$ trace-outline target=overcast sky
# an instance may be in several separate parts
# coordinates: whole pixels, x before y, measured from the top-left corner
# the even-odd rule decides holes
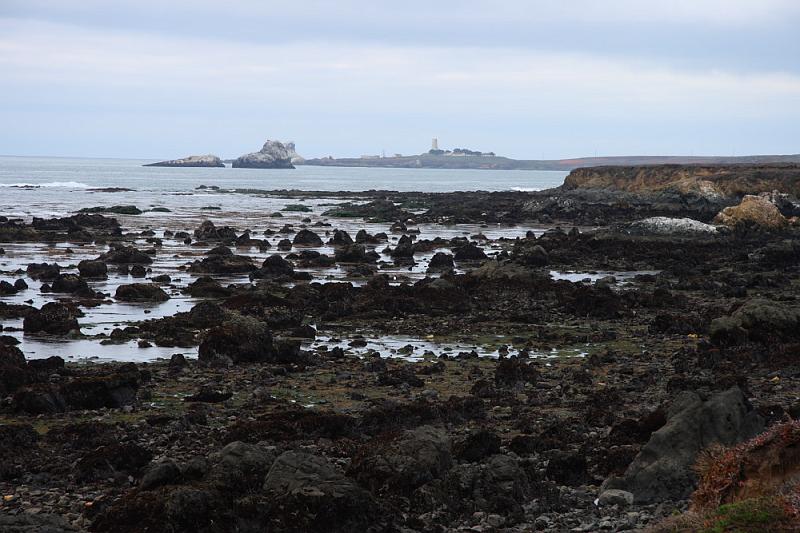
[[[130,0],[0,0],[0,154],[167,158],[210,152],[227,158],[258,149],[267,138],[296,141],[298,152],[306,156],[356,156],[366,153],[417,153],[427,150],[434,136],[443,148],[466,147],[522,158],[555,158],[598,155],[800,153],[800,0],[518,0],[288,1]]]

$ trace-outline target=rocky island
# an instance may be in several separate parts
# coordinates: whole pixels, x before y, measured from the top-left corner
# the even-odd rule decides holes
[[[295,168],[292,162],[293,158],[299,157],[294,149],[294,143],[283,144],[282,142],[273,140],[267,140],[260,151],[244,155],[234,160],[232,164],[233,168],[281,169],[291,169]]]
[[[147,212],[120,220],[95,211],[28,220],[0,217],[5,268],[0,286],[0,531],[189,532],[257,531],[411,533],[613,531],[798,531],[800,464],[800,345],[798,165],[723,167],[672,166],[597,168],[573,171],[560,188],[535,192],[344,192],[203,190],[202,194],[246,195],[252,210],[185,212],[173,219]],[[86,356],[111,346],[139,354],[160,348],[163,360],[103,362],[26,353],[27,342],[58,342],[60,354],[79,341]],[[104,330],[92,326],[113,309],[147,309],[137,320],[106,316]],[[306,203],[308,210],[279,209]]]
[[[167,160],[153,163],[145,164],[142,166],[165,167],[225,167],[225,165],[220,158],[211,154],[206,155],[196,155],[174,160]]]

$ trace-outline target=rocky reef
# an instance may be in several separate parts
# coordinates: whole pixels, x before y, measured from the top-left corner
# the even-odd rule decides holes
[[[293,169],[292,159],[298,157],[294,149],[294,143],[283,144],[282,142],[273,140],[267,140],[260,151],[244,155],[234,160],[232,166],[236,168],[280,169]]]
[[[270,211],[199,214],[194,220],[140,215],[119,220],[98,214],[27,220],[0,218],[5,262],[41,245],[42,254],[4,271],[0,309],[0,531],[188,532],[254,531],[504,533],[580,531],[794,531],[800,514],[797,487],[800,441],[800,301],[797,296],[800,227],[790,222],[798,201],[790,194],[773,194],[773,183],[726,214],[736,219],[730,224],[709,223],[732,198],[720,202],[675,189],[647,192],[577,187],[538,192],[454,193],[247,191],[216,193],[251,195]],[[133,363],[38,358],[25,345],[38,337],[67,346],[74,340],[124,350],[167,349],[164,359]],[[94,329],[92,312],[122,308],[143,309],[137,320],[111,320],[106,331]],[[787,221],[778,225],[760,222],[750,213],[777,213]],[[274,210],[303,202],[310,210]]]
[[[162,161],[143,165],[143,166],[166,167],[225,167],[225,165],[220,158],[211,154],[206,155],[194,155],[179,159]]]

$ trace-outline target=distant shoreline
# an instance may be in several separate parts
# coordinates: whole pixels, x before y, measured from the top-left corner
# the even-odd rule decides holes
[[[551,160],[520,160],[497,156],[463,156],[422,154],[413,156],[348,158],[323,158],[307,159],[304,164],[311,166],[358,167],[375,168],[406,168],[451,169],[508,170],[538,170],[569,171],[577,168],[603,166],[636,166],[669,164],[692,165],[770,164],[781,163],[800,163],[800,154],[782,155],[718,156],[627,156],[593,157]]]

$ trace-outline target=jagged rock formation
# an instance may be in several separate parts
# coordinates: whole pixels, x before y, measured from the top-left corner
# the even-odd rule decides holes
[[[755,194],[773,190],[800,196],[800,164],[767,165],[694,166],[690,165],[621,166],[596,167],[575,169],[565,178],[564,189],[606,189],[636,193],[651,193],[665,191],[675,191],[683,194],[694,193],[712,200],[723,198],[736,198],[748,194]]]
[[[292,142],[285,145],[279,141],[267,140],[260,151],[244,155],[234,160],[232,166],[236,168],[284,169],[291,169],[295,168],[292,162],[292,157],[297,155],[294,149],[294,145]]]
[[[215,155],[209,154],[207,155],[196,155],[174,160],[169,160],[143,165],[144,166],[169,167],[225,167],[223,161]]]
[[[290,157],[292,165],[300,165],[305,164],[305,159],[296,152],[295,142],[287,142],[285,145]]]

